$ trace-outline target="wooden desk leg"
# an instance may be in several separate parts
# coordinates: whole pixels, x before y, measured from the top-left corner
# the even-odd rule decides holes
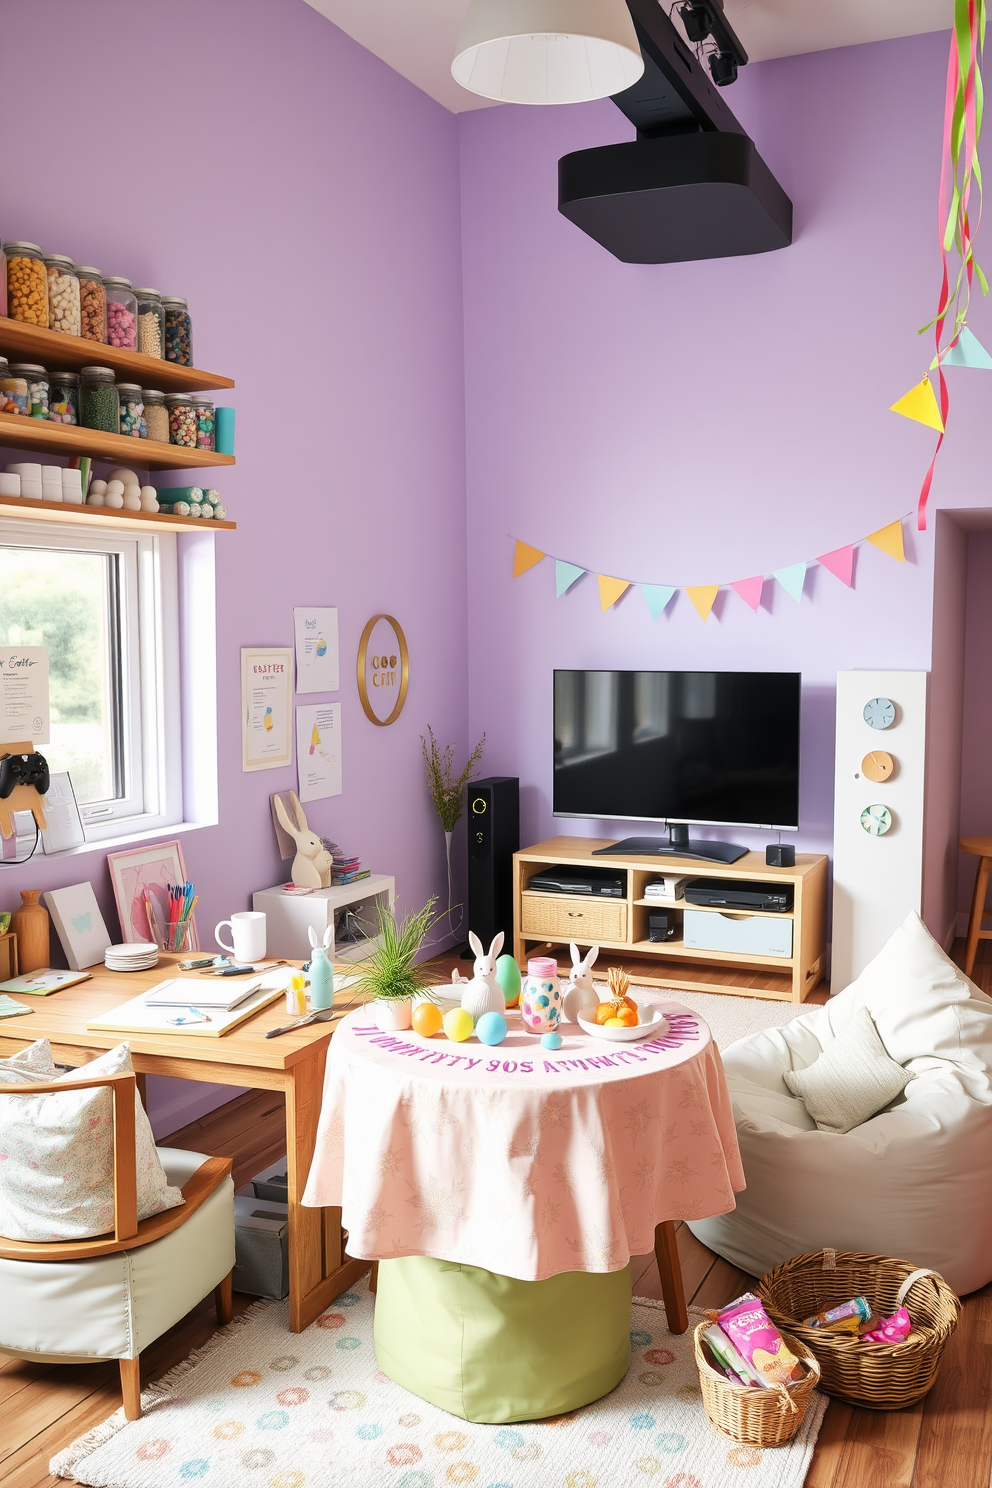
[[[681,1270],[676,1241],[676,1228],[674,1222],[668,1221],[655,1226],[655,1253],[661,1281],[662,1292],[668,1325],[671,1332],[681,1334],[688,1329],[688,1317]]]
[[[992,859],[981,857],[978,864],[967,938],[964,965],[965,976],[972,977],[985,910],[990,868]]]
[[[232,1321],[233,1315],[233,1270],[218,1285],[214,1290],[216,1316],[218,1327],[224,1326]]]
[[[132,1421],[139,1419],[141,1415],[140,1394],[140,1356],[132,1359],[119,1359],[119,1367],[125,1416],[127,1420]]]

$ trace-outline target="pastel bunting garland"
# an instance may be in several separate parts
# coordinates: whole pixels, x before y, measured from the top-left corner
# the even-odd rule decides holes
[[[649,584],[596,573],[601,613],[611,610],[631,588],[642,590],[653,620],[660,618],[681,588],[703,621],[708,619],[721,588],[730,588],[755,614],[760,608],[767,576],[759,575],[722,584],[687,586]],[[821,555],[814,560],[798,562],[773,571],[771,576],[797,604],[801,602],[809,569],[815,564],[822,566],[848,588],[854,589],[856,550],[864,543],[869,543],[900,563],[905,562],[903,517],[869,534],[855,542]],[[558,599],[570,593],[580,578],[592,571],[561,558],[554,558],[556,593]],[[530,571],[549,554],[515,538],[513,573],[516,578]]]

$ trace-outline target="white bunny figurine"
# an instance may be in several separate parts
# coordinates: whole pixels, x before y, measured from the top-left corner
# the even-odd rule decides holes
[[[572,969],[563,993],[563,1019],[568,1022],[577,1022],[579,1013],[596,1007],[601,999],[595,989],[592,977],[592,968],[599,954],[599,945],[592,945],[583,959],[575,942],[571,943],[570,948],[572,962]]]
[[[295,820],[291,819],[278,795],[274,797],[276,815],[283,828],[295,841],[297,850],[291,873],[292,882],[298,886],[314,889],[330,887],[332,872],[332,857],[323,845],[320,838],[309,829],[304,812],[295,793],[290,792],[290,800]]]
[[[506,1010],[505,996],[495,974],[495,961],[502,948],[504,936],[502,930],[494,937],[487,954],[477,935],[472,932],[468,935],[469,944],[476,957],[473,978],[466,984],[461,996],[461,1008],[469,1012],[475,1022],[486,1012],[498,1012],[505,1016]]]

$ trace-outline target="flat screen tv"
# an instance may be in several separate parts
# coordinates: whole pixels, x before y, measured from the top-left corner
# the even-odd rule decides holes
[[[554,743],[553,810],[556,816],[740,826],[777,830],[799,830],[800,674],[792,672],[729,672],[556,670],[554,674]],[[672,833],[673,842],[687,842],[686,832]]]

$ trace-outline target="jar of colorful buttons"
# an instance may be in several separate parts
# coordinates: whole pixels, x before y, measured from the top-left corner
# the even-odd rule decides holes
[[[49,378],[46,368],[37,364],[12,364],[10,370],[14,377],[26,379],[28,394],[28,412],[30,417],[45,420],[49,419]]]
[[[165,320],[165,355],[166,359],[179,365],[189,366],[193,365],[191,320],[185,299],[173,296],[162,296]]]
[[[117,383],[117,390],[119,398],[120,410],[119,414],[121,435],[142,439],[146,437],[146,430],[143,393],[139,385],[124,383]]]
[[[123,349],[136,349],[137,323],[137,303],[131,281],[122,276],[104,277],[107,315],[107,343],[113,347]]]
[[[533,957],[528,960],[527,970],[520,996],[521,1024],[526,1032],[538,1035],[557,1030],[561,1016],[562,1002],[557,963],[554,957]]]
[[[50,380],[49,403],[49,415],[51,421],[74,426],[79,425],[79,375],[73,372],[52,372]]]
[[[198,395],[191,397],[190,401],[196,411],[197,427],[197,448],[213,451],[215,447],[215,417],[213,399],[208,396]]]
[[[165,402],[168,411],[169,429],[169,442],[174,445],[191,448],[197,448],[197,415],[191,395],[187,393],[166,395]]]

